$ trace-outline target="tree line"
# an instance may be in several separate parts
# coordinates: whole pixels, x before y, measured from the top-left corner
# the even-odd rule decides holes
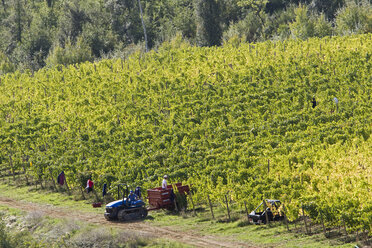
[[[0,4],[0,74],[21,70],[37,70],[46,66],[64,65],[107,58],[123,58],[134,52],[145,48],[145,34],[149,49],[155,49],[165,41],[169,41],[178,35],[191,44],[201,46],[218,46],[229,41],[240,42],[244,41],[253,42],[268,40],[282,40],[290,38],[306,39],[310,37],[321,37],[333,35],[344,35],[356,33],[367,33],[372,31],[372,7],[370,0],[329,0],[325,1],[315,0],[293,0],[289,1],[279,0],[119,0],[31,0],[2,0]]]

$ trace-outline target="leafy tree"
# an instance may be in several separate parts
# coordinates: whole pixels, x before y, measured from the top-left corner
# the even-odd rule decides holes
[[[305,5],[299,5],[295,10],[296,17],[294,22],[290,23],[290,27],[293,37],[301,39],[306,39],[311,37],[314,36],[314,31],[315,27],[312,16],[311,15],[307,6]]]
[[[261,35],[262,26],[260,22],[257,22],[257,19],[255,13],[251,12],[249,12],[245,19],[233,24],[231,24],[228,30],[224,32],[223,37],[225,41],[230,39],[234,37],[238,37],[238,38],[248,42],[254,42],[260,39]]]
[[[264,24],[264,18],[263,18],[265,11],[266,6],[268,2],[268,0],[240,0],[239,2],[238,0],[238,5],[242,7],[246,7],[253,11],[257,17],[258,17],[261,22],[261,24]]]
[[[85,10],[82,6],[83,3],[78,0],[73,0],[71,1],[67,1],[63,6],[62,13],[59,17],[58,26],[57,45],[62,45],[66,42],[67,43],[68,41],[74,43],[78,40],[76,39],[82,34],[84,24],[91,21]]]
[[[105,8],[109,11],[110,17],[110,24],[113,31],[118,37],[120,41],[127,45],[132,43],[136,43],[140,41],[143,37],[143,32],[137,1],[127,0],[123,1],[117,0],[110,0],[105,3]]]
[[[215,0],[195,0],[195,10],[196,12],[197,24],[196,41],[199,46],[211,46],[220,45],[222,33],[221,30],[219,16],[220,10],[218,4]]]
[[[320,0],[311,0],[313,1],[309,1],[309,7],[315,11],[320,12],[318,13],[323,13],[326,19],[332,19],[334,18],[337,11],[339,9],[345,4],[345,0],[326,0],[328,1]]]

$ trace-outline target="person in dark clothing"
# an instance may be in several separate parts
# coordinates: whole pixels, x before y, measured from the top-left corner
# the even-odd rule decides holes
[[[102,193],[102,197],[104,197],[107,193],[107,185],[108,184],[104,183]]]
[[[62,187],[64,185],[65,181],[65,175],[63,170],[58,176],[57,179],[57,183],[61,185]]]
[[[138,198],[136,194],[135,195],[132,189],[130,192],[130,193],[127,198],[128,199],[128,203],[131,205],[135,203],[134,202],[138,200]]]
[[[136,194],[138,198],[141,198],[141,187],[136,187],[135,191],[134,192],[135,196]]]
[[[312,102],[312,108],[314,108],[318,105],[317,104],[315,97],[313,97]]]

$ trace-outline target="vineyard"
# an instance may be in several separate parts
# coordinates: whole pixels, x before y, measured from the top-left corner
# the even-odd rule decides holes
[[[203,48],[193,47],[178,40],[165,44],[160,49],[144,54],[136,54],[126,60],[108,60],[65,67],[61,66],[36,72],[6,74],[0,78],[0,167],[2,175],[21,175],[27,183],[43,185],[64,170],[69,187],[81,190],[90,175],[98,188],[107,183],[114,194],[116,183],[125,182],[148,188],[160,185],[163,174],[168,174],[172,183],[178,181],[192,185],[194,203],[206,203],[208,195],[214,202],[223,202],[227,193],[232,201],[252,209],[264,198],[280,199],[284,203],[289,220],[295,220],[300,215],[308,215],[313,221],[330,226],[343,226],[350,232],[372,232],[372,107],[371,95],[372,85],[372,34],[356,36],[313,39],[305,41],[292,40],[239,45],[232,42],[221,47]]]

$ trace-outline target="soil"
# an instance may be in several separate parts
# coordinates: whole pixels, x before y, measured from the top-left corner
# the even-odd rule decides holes
[[[127,222],[126,223],[120,222],[110,222],[105,219],[102,214],[84,212],[76,210],[72,211],[66,208],[54,206],[46,204],[34,203],[16,200],[8,198],[0,197],[0,205],[7,206],[13,208],[19,209],[26,212],[41,212],[47,216],[54,218],[62,218],[69,219],[110,227],[115,227],[121,229],[130,230],[140,235],[144,235],[159,238],[176,241],[181,243],[199,247],[229,247],[233,248],[240,247],[257,247],[252,245],[215,236],[203,235],[188,231],[187,232],[183,231],[173,230],[169,227],[159,227],[143,221]]]

